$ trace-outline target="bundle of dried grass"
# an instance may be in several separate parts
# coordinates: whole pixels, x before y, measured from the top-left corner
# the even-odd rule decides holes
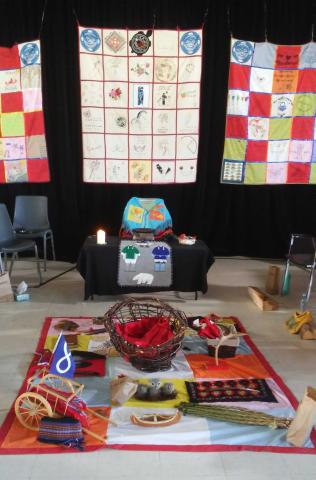
[[[182,403],[178,408],[185,415],[191,415],[229,422],[249,425],[266,426],[273,428],[289,428],[292,421],[292,418],[276,417],[262,412],[254,411],[249,409],[237,407],[230,407],[219,405],[204,405],[192,403]]]

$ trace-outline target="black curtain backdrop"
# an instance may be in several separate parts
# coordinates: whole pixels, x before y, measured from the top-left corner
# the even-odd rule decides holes
[[[16,184],[0,185],[0,202],[6,203],[10,213],[13,214],[15,195],[47,195],[49,200],[49,215],[55,235],[58,259],[74,261],[85,237],[103,226],[109,234],[118,234],[124,205],[131,196],[164,198],[173,218],[175,233],[196,234],[207,243],[216,255],[241,255],[270,258],[282,257],[287,250],[290,232],[316,233],[316,186],[303,185],[273,186],[244,186],[219,184],[224,138],[230,42],[231,37],[255,41],[269,41],[280,44],[301,44],[312,40],[316,6],[314,0],[94,0],[0,0],[0,46],[7,46],[41,37],[43,94],[47,142],[52,182],[45,184]],[[197,183],[187,185],[153,185],[149,186],[85,184],[82,180],[82,157],[77,22],[84,26],[145,29],[155,24],[156,28],[176,28],[190,29],[204,24],[204,51],[201,98],[200,144]]]

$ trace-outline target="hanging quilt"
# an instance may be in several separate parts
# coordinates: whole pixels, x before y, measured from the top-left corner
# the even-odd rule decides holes
[[[158,184],[195,182],[198,156],[200,91],[202,48],[202,30],[162,30],[144,31],[121,29],[98,29],[79,27],[81,99],[83,156],[83,177],[85,182],[104,183]]]
[[[316,135],[315,124],[316,102],[316,42],[303,45],[277,45],[266,42],[258,43],[233,39],[231,46],[231,57],[228,92],[225,143],[221,179],[222,183],[242,184],[316,184]]]
[[[0,47],[0,183],[33,182],[48,182],[50,178],[46,146],[43,110],[42,105],[40,40],[18,44],[10,48]]]

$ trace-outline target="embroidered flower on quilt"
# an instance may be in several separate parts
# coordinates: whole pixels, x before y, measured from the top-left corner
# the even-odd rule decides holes
[[[121,89],[119,88],[114,88],[110,91],[109,95],[113,100],[117,100],[121,97],[122,93]]]

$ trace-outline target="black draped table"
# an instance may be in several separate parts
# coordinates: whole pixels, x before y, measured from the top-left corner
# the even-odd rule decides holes
[[[76,267],[85,281],[85,291],[84,296],[85,300],[91,297],[95,294],[100,295],[108,295],[130,293],[134,292],[144,293],[158,291],[169,290],[183,292],[199,292],[206,293],[208,288],[207,279],[207,273],[210,267],[214,263],[214,259],[208,247],[203,241],[199,240],[193,245],[181,245],[176,240],[169,243],[172,249],[173,277],[172,283],[170,287],[154,287],[146,286],[122,287],[117,284],[118,272],[119,244],[120,240],[118,237],[108,237],[106,245],[100,245],[96,243],[96,236],[90,236],[85,241],[80,251]]]

